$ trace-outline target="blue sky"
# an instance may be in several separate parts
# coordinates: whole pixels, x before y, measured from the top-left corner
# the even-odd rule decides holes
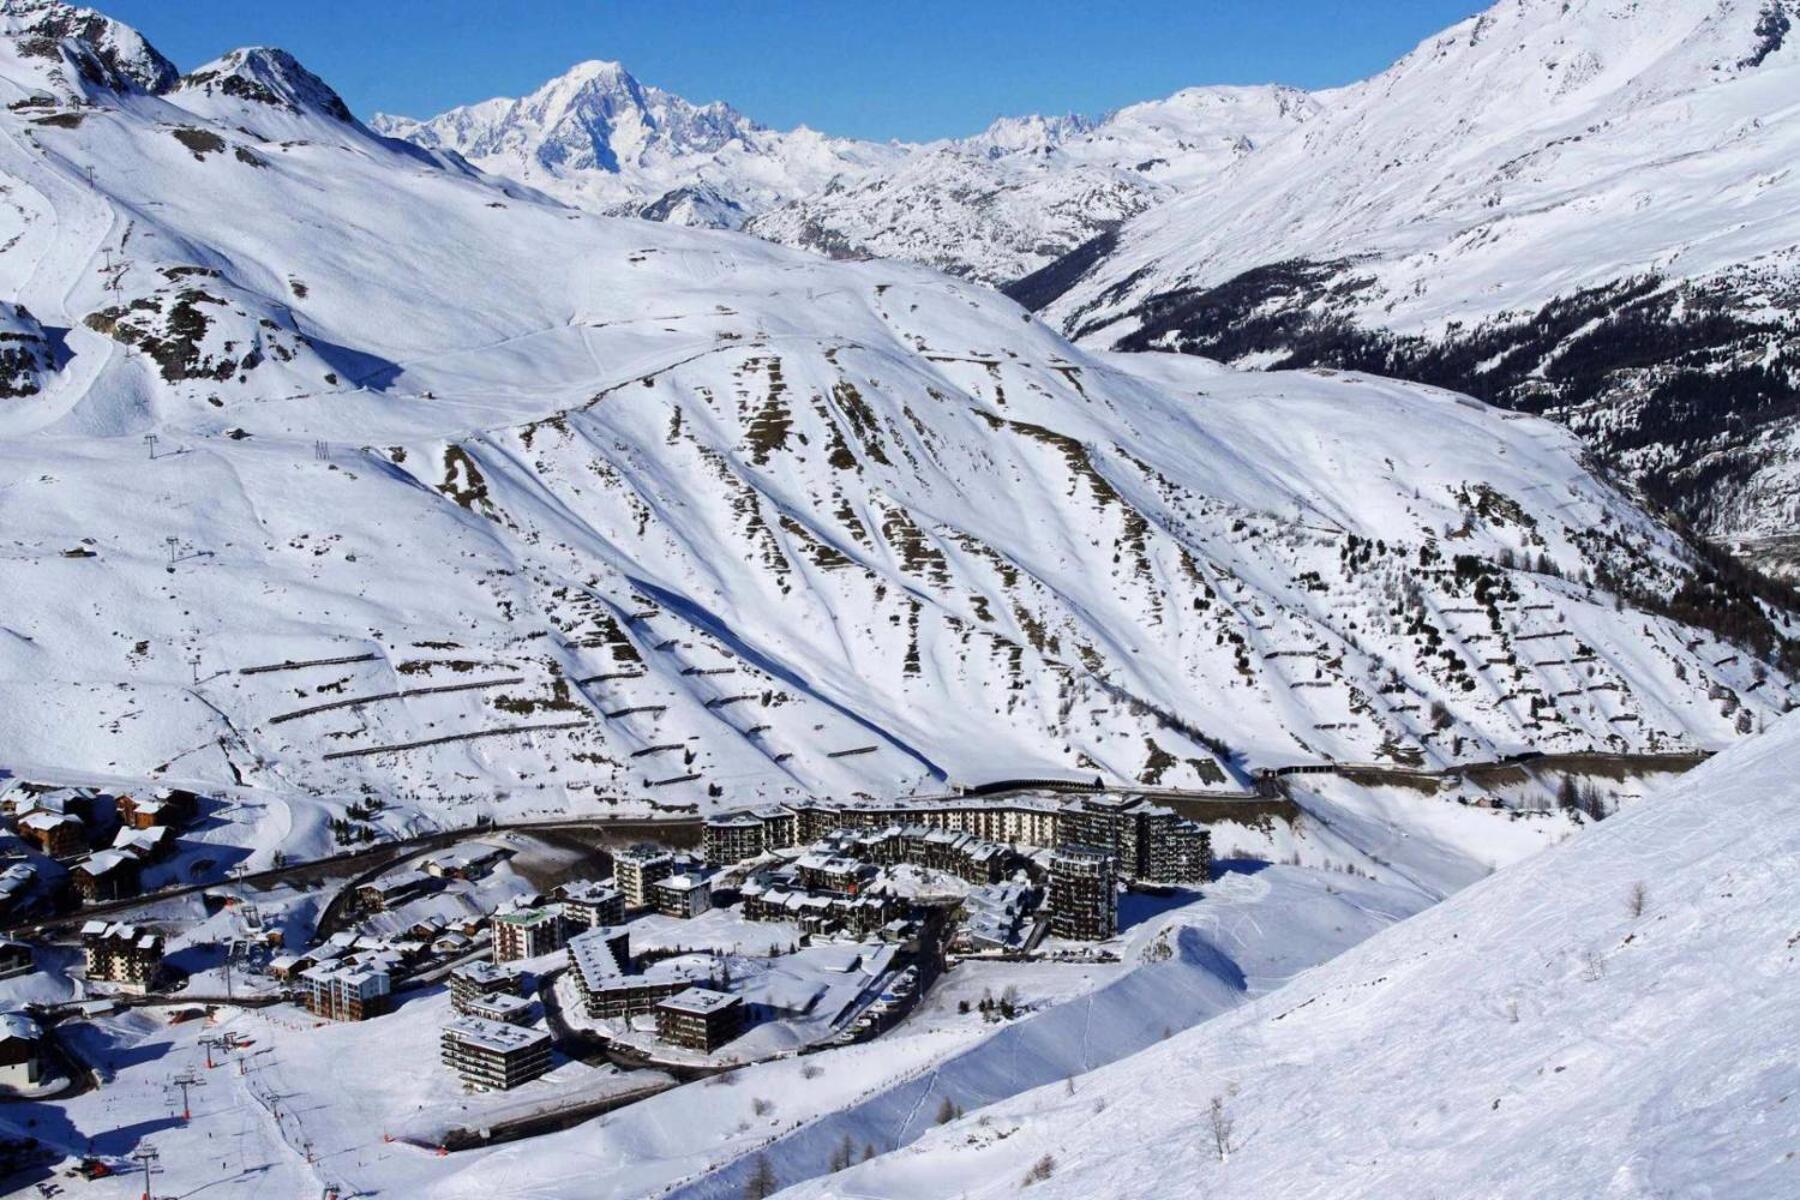
[[[785,128],[802,122],[832,133],[868,138],[920,139],[974,132],[999,115],[1039,111],[1094,113],[1196,84],[1281,82],[1312,88],[1345,83],[1377,72],[1426,36],[1485,7],[1485,0],[966,0],[786,0],[740,4],[717,0],[358,0],[88,0],[138,28],[185,70],[240,44],[270,44],[287,48],[340,91],[360,115],[383,111],[419,116],[497,95],[519,95],[584,58],[619,59],[640,79],[701,102],[723,98],[762,123]]]

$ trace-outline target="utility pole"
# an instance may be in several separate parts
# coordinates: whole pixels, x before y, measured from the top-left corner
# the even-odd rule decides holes
[[[171,571],[177,561],[177,556],[179,541],[178,537],[171,535],[164,538],[169,550],[169,564]]]
[[[181,1090],[183,1102],[182,1119],[184,1123],[191,1120],[190,1090],[204,1086],[204,1080],[190,1071],[175,1079],[172,1084]]]
[[[156,457],[156,446],[159,436],[153,433],[144,434],[143,440],[147,443],[149,451],[149,458],[153,461]]]
[[[122,281],[125,275],[132,267],[132,262],[122,256],[115,262],[111,248],[105,248],[103,265],[100,271],[105,280],[103,287],[112,295],[112,308],[123,317],[122,288]],[[118,338],[128,360],[132,355],[132,346],[130,340],[123,338]]]
[[[151,1192],[152,1173],[159,1173],[162,1169],[154,1165],[159,1158],[158,1152],[147,1143],[143,1143],[129,1157],[142,1165],[144,1172],[144,1183],[143,1200],[153,1200]]]

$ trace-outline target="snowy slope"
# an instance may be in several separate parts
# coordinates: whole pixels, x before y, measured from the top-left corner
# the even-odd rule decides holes
[[[1094,122],[1075,117],[1002,119],[978,136],[925,145],[885,169],[807,194],[751,220],[747,230],[775,241],[842,255],[871,255],[925,263],[958,275],[998,285],[1025,276],[1128,219],[1210,178],[1318,114],[1321,102],[1293,89],[1271,86],[1248,88],[1191,88],[1166,99],[1131,105]]]
[[[1045,1155],[1053,1164],[1031,1195],[1099,1197],[1204,1194],[1243,1196],[1687,1196],[1742,1200],[1792,1194],[1800,1128],[1790,1019],[1800,970],[1800,874],[1800,721],[1792,721],[1696,771],[1656,798],[1387,931],[1275,993],[1110,1067],[1003,1103],[934,1131],[911,1147],[782,1193],[799,1197],[1010,1197]],[[1223,1155],[1214,1139],[1208,1108],[1216,1095],[1232,1128]],[[1638,883],[1646,889],[1641,914],[1627,902]]]
[[[1711,634],[1622,606],[1610,587],[1714,600],[1678,540],[1584,468],[1567,434],[1445,393],[1348,375],[1235,373],[1188,357],[1084,353],[994,293],[899,263],[836,264],[750,238],[591,217],[347,123],[292,60],[228,55],[254,79],[280,64],[281,88],[156,79],[161,94],[86,78],[87,41],[45,53],[17,33],[0,43],[0,170],[8,176],[0,286],[67,343],[68,357],[36,393],[0,407],[5,465],[0,737],[15,759],[113,773],[153,771],[333,794],[372,786],[452,815],[565,809],[617,797],[688,805],[778,795],[893,791],[1056,768],[1166,785],[1235,784],[1255,767],[1317,760],[1463,762],[1536,749],[1664,750],[1728,744],[1788,704],[1792,683]]]
[[[424,121],[378,114],[375,129],[431,149],[452,151],[483,168],[594,211],[642,215],[677,224],[735,229],[751,215],[795,195],[814,191],[841,174],[860,174],[901,156],[899,148],[822,135],[804,127],[783,133],[763,128],[720,101],[701,106],[666,91],[642,84],[617,62],[586,61],[525,97],[495,99],[453,109]]]
[[[1439,382],[1559,416],[1713,533],[1781,533],[1800,515],[1793,422],[1797,180],[1790,167],[1800,148],[1792,4],[1784,0],[1507,0],[1427,41],[1381,76],[1331,94],[1316,119],[1128,224],[1113,243],[1051,270],[1031,290],[1055,323],[1092,344],[1167,347],[1258,363],[1337,363]]]

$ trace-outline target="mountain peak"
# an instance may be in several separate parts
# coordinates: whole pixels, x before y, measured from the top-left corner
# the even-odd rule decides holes
[[[134,29],[95,10],[51,0],[0,0],[0,25],[15,38],[22,58],[67,61],[84,84],[117,92],[134,91],[161,94],[174,85],[179,73],[176,67]]]
[[[197,93],[210,97],[221,96],[250,103],[264,105],[291,113],[318,112],[348,124],[355,119],[339,95],[285,50],[261,46],[236,49],[180,78],[173,90],[182,93]]]

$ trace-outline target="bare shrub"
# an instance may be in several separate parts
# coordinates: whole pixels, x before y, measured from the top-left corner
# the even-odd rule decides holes
[[[1215,1095],[1210,1101],[1207,1120],[1214,1148],[1221,1163],[1226,1162],[1232,1148],[1235,1120],[1227,1111],[1223,1096]]]

